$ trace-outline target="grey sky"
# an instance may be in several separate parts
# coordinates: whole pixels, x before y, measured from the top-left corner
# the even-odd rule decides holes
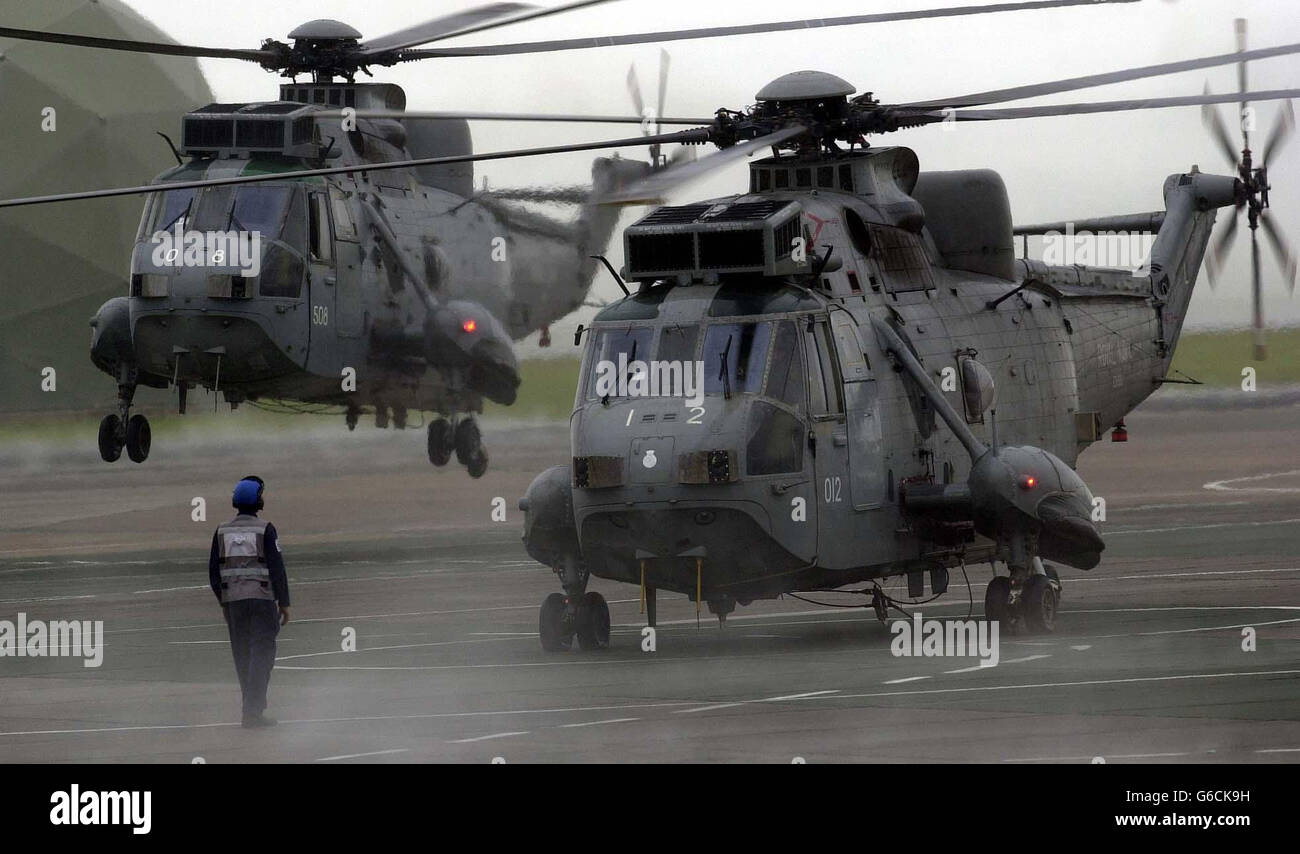
[[[763,84],[787,71],[815,68],[835,73],[886,101],[918,100],[1232,51],[1234,17],[1249,18],[1251,47],[1300,42],[1300,3],[1295,0],[1143,0],[1137,4],[1016,13],[668,43],[672,58],[667,113],[709,116],[717,107],[743,108]],[[901,144],[917,150],[923,169],[992,167],[1004,175],[1018,223],[1159,209],[1163,177],[1198,163],[1203,171],[1231,173],[1203,129],[1197,107],[1099,116],[1035,119],[963,126],[949,133],[934,127],[899,133],[874,144]],[[404,86],[412,109],[632,112],[623,77],[634,62],[650,99],[658,64],[658,45],[644,45],[526,56],[434,60],[376,72],[376,78]],[[212,46],[256,47],[264,37],[282,38],[300,22],[319,17],[337,17],[373,37],[475,2],[288,0],[266,5],[215,0],[129,0],[131,4],[179,41]],[[461,43],[520,41],[954,5],[956,0],[815,0],[801,4],[755,0],[701,3],[697,0],[622,0],[607,5],[465,38]],[[1199,284],[1188,318],[1192,326],[1243,326],[1249,324],[1248,234],[1243,228],[1218,291]],[[1235,68],[1230,66],[1021,102],[1027,104],[1199,93],[1207,81],[1219,92],[1236,88]],[[592,125],[512,125],[479,122],[473,127],[477,151],[621,136],[626,128]],[[493,186],[582,183],[589,172],[590,156],[578,154],[486,164],[478,168]],[[236,60],[203,60],[203,68],[219,99],[261,100],[275,98],[276,77]],[[1271,163],[1277,222],[1296,244],[1300,210],[1297,145],[1294,138]],[[1300,325],[1300,301],[1290,297],[1270,253],[1264,251],[1266,312],[1270,325]],[[1300,87],[1300,58],[1292,56],[1252,63],[1252,89]],[[746,186],[742,164],[678,191],[680,199],[731,194]],[[1278,105],[1259,106],[1260,127],[1271,129]],[[1234,125],[1233,107],[1223,106],[1224,121]],[[612,289],[602,278],[597,293],[607,297]]]

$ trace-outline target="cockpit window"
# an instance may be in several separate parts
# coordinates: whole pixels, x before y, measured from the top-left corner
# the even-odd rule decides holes
[[[695,359],[699,335],[699,326],[695,324],[682,325],[671,323],[662,328],[658,350],[655,359],[665,362],[687,362]]]
[[[705,393],[733,394],[756,392],[761,388],[771,341],[771,322],[733,324],[725,323],[711,325],[707,328],[703,353]]]
[[[231,216],[231,227],[244,231],[259,232],[265,237],[279,237],[285,213],[291,194],[291,188],[282,186],[253,186],[240,187],[237,192]]]
[[[150,233],[171,230],[179,223],[183,231],[186,226],[185,220],[191,212],[196,190],[192,189],[173,190],[157,194],[154,205],[154,214],[148,230]]]
[[[638,360],[645,361],[650,358],[650,349],[654,330],[650,326],[603,329],[595,332],[591,340],[587,370],[588,378],[586,385],[588,399],[599,399],[607,395],[612,398],[619,397],[620,385],[624,391],[630,377],[631,363]],[[619,370],[628,371],[620,382]]]

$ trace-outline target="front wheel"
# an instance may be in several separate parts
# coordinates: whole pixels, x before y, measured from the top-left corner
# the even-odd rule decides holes
[[[580,647],[584,651],[602,650],[608,648],[610,639],[610,616],[606,601],[601,594],[594,592],[587,592],[581,601],[577,612],[576,631]]]
[[[126,434],[126,447],[128,455],[133,462],[142,463],[147,459],[151,446],[151,431],[148,421],[144,415],[136,414],[131,417],[127,423]]]
[[[98,446],[102,459],[107,462],[116,462],[120,457],[123,446],[120,436],[121,432],[121,420],[117,414],[108,414],[101,420],[98,433]]]
[[[1026,624],[1034,633],[1050,633],[1054,631],[1058,601],[1056,591],[1047,575],[1032,575],[1026,583],[1021,595],[1021,606]]]
[[[573,628],[565,625],[564,616],[567,605],[565,595],[558,593],[551,593],[544,601],[541,607],[539,617],[539,635],[542,647],[547,652],[561,652],[569,650],[572,644]]]
[[[1006,622],[1010,616],[1011,581],[1007,576],[996,576],[990,582],[986,590],[985,603],[985,616],[988,621]]]
[[[435,466],[441,467],[447,465],[451,457],[453,441],[453,430],[450,423],[446,419],[438,418],[429,423],[427,435],[427,451],[430,462]]]

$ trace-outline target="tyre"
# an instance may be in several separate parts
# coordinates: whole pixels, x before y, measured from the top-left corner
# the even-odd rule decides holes
[[[1050,580],[1044,575],[1034,575],[1029,578],[1021,595],[1021,605],[1025,621],[1030,630],[1036,633],[1050,633],[1054,631],[1058,600],[1056,592]]]
[[[576,632],[580,648],[585,651],[603,650],[608,648],[610,639],[610,618],[607,603],[601,594],[594,592],[587,592],[579,604],[576,622]]]
[[[147,459],[151,445],[151,430],[146,417],[141,414],[136,414],[129,419],[126,430],[126,448],[130,459],[137,463],[142,463]]]
[[[990,582],[986,590],[985,601],[985,619],[991,621],[1006,622],[1009,617],[1011,588],[1010,578],[1004,576],[996,576]]]
[[[462,421],[455,427],[455,452],[459,463],[468,466],[473,460],[475,455],[481,448],[481,432],[475,420],[471,418]]]
[[[488,465],[488,457],[486,453],[480,449],[469,461],[466,465],[468,473],[471,477],[476,479],[482,477],[486,472]]]
[[[562,652],[570,649],[572,641],[572,629],[564,624],[564,614],[566,607],[565,595],[558,593],[551,593],[544,601],[540,609],[539,622],[539,635],[542,647],[547,652]]]
[[[98,436],[98,445],[102,459],[107,462],[116,462],[120,457],[123,446],[119,438],[121,423],[119,416],[114,413],[106,416],[100,421]]]
[[[442,418],[438,418],[429,423],[427,438],[427,450],[429,459],[432,464],[439,467],[444,466],[450,461],[453,439],[453,431],[449,422]]]

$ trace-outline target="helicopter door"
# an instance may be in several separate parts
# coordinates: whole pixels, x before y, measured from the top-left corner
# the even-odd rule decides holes
[[[308,228],[311,336],[311,344],[324,344],[333,337],[331,333],[337,318],[336,303],[337,278],[334,256],[334,240],[331,222],[329,197],[323,188],[308,192]],[[311,347],[309,353],[317,356],[309,359],[317,370],[328,371],[334,366],[320,363],[321,358],[329,353],[324,347]]]
[[[814,484],[817,503],[818,563],[827,568],[846,568],[855,564],[851,527],[854,521],[848,462],[848,443],[840,368],[831,342],[830,329],[827,319],[811,319],[801,324],[808,370],[809,413],[811,418],[811,440],[814,452]]]
[[[361,251],[356,227],[348,199],[338,187],[330,186],[330,196],[335,242],[335,262],[337,281],[335,288],[335,315],[331,320],[336,333],[343,338],[356,338],[362,335],[364,324],[364,315],[361,292]]]
[[[843,383],[847,425],[849,468],[849,491],[853,507],[859,510],[880,508],[883,500],[884,484],[881,445],[882,436],[877,403],[877,388],[860,335],[862,331],[848,311],[838,310],[831,313],[831,322]]]

